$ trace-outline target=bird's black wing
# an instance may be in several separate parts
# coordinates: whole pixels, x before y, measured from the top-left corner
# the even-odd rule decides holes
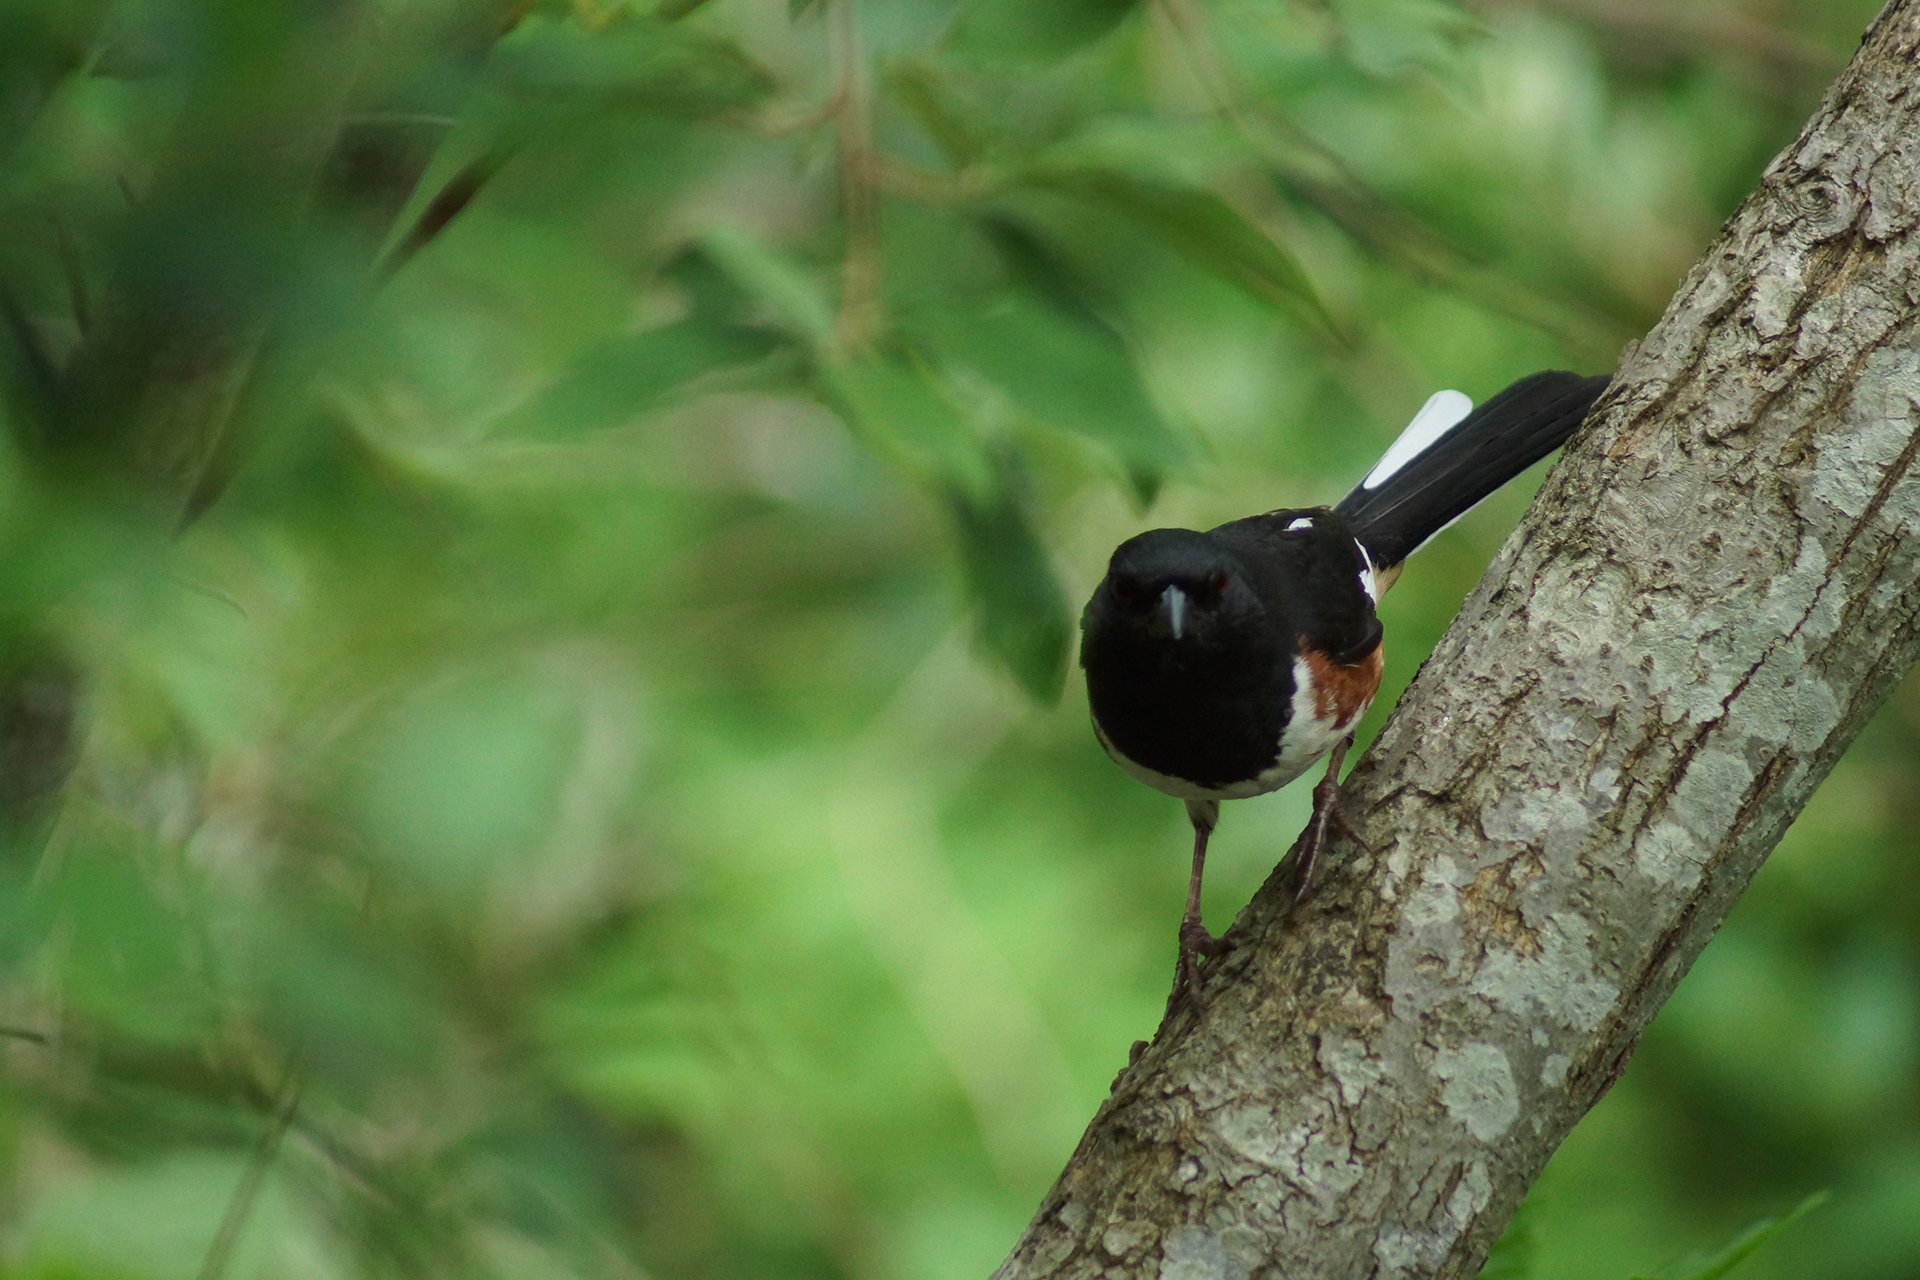
[[[1321,508],[1278,510],[1221,525],[1210,532],[1243,563],[1273,622],[1293,630],[1300,642],[1344,665],[1361,661],[1380,643],[1381,628],[1362,578],[1369,566],[1349,525],[1337,511]]]

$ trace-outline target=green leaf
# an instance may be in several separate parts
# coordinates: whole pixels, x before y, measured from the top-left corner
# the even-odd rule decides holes
[[[1332,8],[1343,34],[1342,46],[1353,65],[1372,76],[1397,77],[1414,68],[1452,69],[1458,61],[1461,38],[1477,28],[1474,19],[1448,0],[1341,0]]]
[[[1829,1193],[1822,1191],[1809,1196],[1786,1214],[1756,1222],[1743,1230],[1728,1244],[1704,1260],[1690,1260],[1666,1269],[1663,1275],[1655,1277],[1635,1276],[1632,1280],[1721,1280],[1776,1235],[1824,1203]]]
[[[1214,189],[1174,172],[1134,171],[1098,156],[1065,151],[1041,158],[1025,172],[1028,182],[1130,218],[1188,260],[1266,301],[1288,300],[1305,303],[1324,323],[1333,324],[1307,274],[1294,255],[1271,234],[1249,220]]]
[[[1163,185],[1207,190],[1220,176],[1244,165],[1249,147],[1242,131],[1215,119],[1169,119],[1130,113],[1111,113],[1089,120],[1069,136],[1046,146],[1035,158],[1043,168],[1096,171]]]
[[[718,370],[750,364],[777,349],[780,343],[768,332],[692,317],[675,323],[615,339],[589,352],[559,380],[497,421],[495,428],[499,433],[540,438],[575,437],[624,425],[638,419],[687,383]]]
[[[942,497],[954,521],[969,594],[977,606],[980,642],[1036,701],[1051,702],[1060,692],[1072,631],[1064,594],[1033,522],[1023,480],[1010,456],[991,452],[980,440],[936,371],[912,352],[901,354],[876,353],[823,370],[825,397],[837,405],[862,443],[879,457]]]
[[[771,91],[772,78],[734,44],[685,25],[632,15],[596,31],[569,21],[533,14],[497,44],[490,68],[492,80],[509,95],[542,101],[645,108],[677,116],[704,116],[748,105]]]
[[[1050,306],[1088,325],[1114,331],[1105,316],[1114,309],[1110,295],[1078,269],[1052,244],[1042,232],[1012,218],[991,214],[979,219],[979,229],[998,254],[1014,281]]]
[[[825,370],[825,396],[838,406],[856,436],[872,452],[928,489],[949,493],[974,506],[989,501],[998,484],[993,462],[945,387],[936,385],[934,372],[914,357],[873,354]]]
[[[1062,688],[1073,631],[1066,598],[1032,518],[1022,478],[1009,460],[1003,459],[995,487],[983,500],[955,490],[947,495],[959,535],[968,584],[979,609],[979,637],[986,649],[1008,669],[1031,698],[1044,703],[1056,701]]]
[[[834,309],[828,293],[804,265],[751,233],[735,227],[717,226],[700,236],[699,246],[707,260],[740,291],[767,307],[776,323],[809,345],[823,348],[831,338],[834,325]]]
[[[1109,33],[1138,7],[1135,0],[966,0],[946,35],[945,44],[959,55],[984,61],[1017,63],[1029,65],[1053,63]]]
[[[926,335],[941,362],[972,375],[976,383],[1004,397],[1018,413],[1032,420],[1097,441],[1112,449],[1138,477],[1156,477],[1183,457],[1184,449],[1145,389],[1133,354],[1116,331],[1082,314],[1051,305],[1034,295],[1011,294],[974,310],[947,304],[923,309],[909,322],[913,331]]]
[[[368,833],[370,848],[414,888],[459,903],[480,890],[488,878],[537,858],[560,799],[578,732],[574,709],[563,701],[546,699],[525,676],[483,677],[436,687],[403,701],[366,727],[356,746],[358,768],[347,778],[342,799]]]
[[[1160,235],[1173,248],[1259,296],[1271,299],[1294,298],[1320,305],[1314,290],[1300,263],[1272,237],[1251,223],[1214,191],[1160,184],[1111,173],[1084,175],[1083,191],[1106,201]]]
[[[963,164],[979,159],[989,148],[990,142],[1002,129],[993,106],[976,94],[965,91],[951,67],[926,57],[897,59],[886,71],[886,85],[892,98],[900,104],[953,162]]]
[[[164,889],[108,848],[69,853],[46,897],[57,905],[65,939],[57,952],[63,1001],[84,1017],[97,1018],[123,1032],[162,1042],[186,1042],[202,1032],[215,1013],[214,996],[194,971],[193,938],[188,926],[195,903],[167,902]]]

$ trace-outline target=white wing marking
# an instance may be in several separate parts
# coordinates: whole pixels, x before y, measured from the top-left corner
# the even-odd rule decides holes
[[[1376,568],[1364,545],[1356,539],[1355,544],[1361,556],[1364,567],[1359,576],[1361,587],[1377,606],[1383,593]]]
[[[1456,390],[1443,390],[1433,394],[1362,482],[1362,489],[1375,489],[1428,449],[1469,414],[1473,406],[1470,398]]]

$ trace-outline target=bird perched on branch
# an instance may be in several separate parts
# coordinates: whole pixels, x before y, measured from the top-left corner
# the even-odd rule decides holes
[[[1295,893],[1304,897],[1329,827],[1346,827],[1338,809],[1338,771],[1356,725],[1376,694],[1383,670],[1382,631],[1375,607],[1412,552],[1571,435],[1608,384],[1608,378],[1548,370],[1517,381],[1477,409],[1457,390],[1435,393],[1359,485],[1332,508],[1283,508],[1200,531],[1156,528],[1122,542],[1082,615],[1082,656],[1096,736],[1107,752],[1131,776],[1184,801],[1195,834],[1174,996],[1200,999],[1200,960],[1222,950],[1200,919],[1200,897],[1205,853],[1222,801],[1267,793],[1291,782],[1324,756],[1331,757],[1295,861]]]

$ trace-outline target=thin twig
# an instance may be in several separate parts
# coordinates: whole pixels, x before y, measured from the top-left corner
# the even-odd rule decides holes
[[[977,202],[1005,185],[1004,181],[997,181],[972,170],[944,171],[921,166],[886,153],[876,155],[876,178],[883,189],[925,204],[956,204]]]
[[[841,352],[860,351],[871,339],[879,323],[880,267],[878,240],[878,161],[874,138],[869,70],[852,0],[831,0],[829,7],[829,39],[838,108],[834,120],[839,156],[839,184],[847,239],[842,271],[841,305],[836,323],[835,342]]]
[[[777,107],[759,111],[736,110],[723,113],[719,118],[720,123],[775,138],[790,136],[833,122],[842,109],[843,91],[837,86],[826,100],[817,106],[800,109],[790,107]]]
[[[298,1108],[302,1086],[297,1074],[298,1054],[289,1058],[274,1092],[278,1100],[270,1121],[259,1137],[242,1177],[227,1207],[198,1274],[200,1280],[220,1280],[283,1138]]]

